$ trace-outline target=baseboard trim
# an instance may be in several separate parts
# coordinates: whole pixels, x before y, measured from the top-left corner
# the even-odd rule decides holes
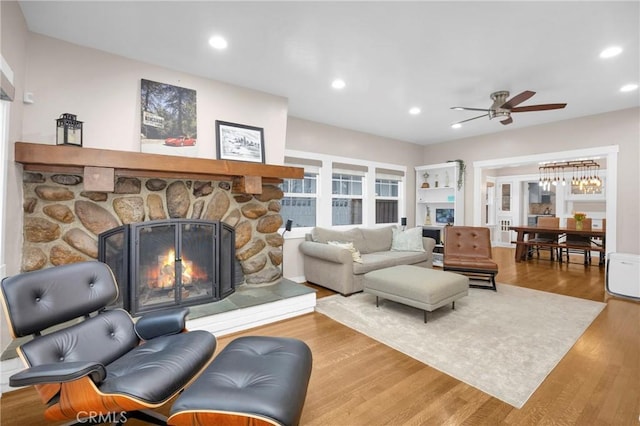
[[[316,297],[315,292],[299,296],[285,299],[241,309],[220,313],[218,314],[187,321],[187,328],[190,330],[206,330],[217,336],[221,336],[271,323],[304,314],[309,313],[314,311],[316,303]]]
[[[7,360],[0,362],[0,396],[4,393],[8,392],[12,390],[16,390],[19,388],[13,388],[9,386],[9,377],[25,368],[20,358],[12,358]]]

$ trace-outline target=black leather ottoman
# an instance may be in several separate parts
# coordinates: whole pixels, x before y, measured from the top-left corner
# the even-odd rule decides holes
[[[234,425],[297,425],[300,420],[312,367],[312,355],[308,346],[298,339],[262,336],[239,337],[229,343],[192,385],[185,390],[172,406],[168,421],[168,425],[211,425],[215,424]]]

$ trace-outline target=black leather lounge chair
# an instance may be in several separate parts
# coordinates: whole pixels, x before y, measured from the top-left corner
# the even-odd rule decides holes
[[[135,323],[128,313],[121,309],[105,310],[105,307],[117,299],[118,288],[109,266],[101,262],[91,261],[60,266],[4,278],[1,285],[3,307],[13,337],[33,335],[34,339],[22,344],[17,353],[28,368],[10,377],[10,386],[35,386],[47,407],[43,415],[50,421],[69,420],[85,425],[92,416],[93,421],[124,422],[131,418],[139,418],[152,424],[166,424],[166,418],[150,410],[164,404],[178,393],[207,367],[213,357],[217,341],[211,333],[204,331],[185,332],[185,322],[188,309],[182,308],[166,312],[156,312],[143,317]],[[82,321],[54,331],[41,333],[50,327],[84,317]]]

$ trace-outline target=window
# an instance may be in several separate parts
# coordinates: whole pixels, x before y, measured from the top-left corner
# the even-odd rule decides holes
[[[317,181],[318,173],[305,172],[303,179],[285,179],[280,186],[284,193],[284,197],[281,201],[281,209],[280,214],[284,220],[292,220],[293,227],[312,227],[316,225],[317,197]]]
[[[333,173],[332,178],[332,225],[349,225],[362,224],[363,206],[363,176],[341,173]]]
[[[388,179],[376,178],[375,187],[376,196],[375,201],[376,210],[375,219],[376,224],[393,223],[398,223],[398,207],[399,181],[395,179]]]
[[[293,231],[296,227],[307,228],[304,232],[309,232],[309,228],[314,226],[325,227],[337,226],[352,227],[358,226],[371,227],[398,223],[400,217],[405,215],[406,205],[406,167],[398,165],[303,151],[285,150],[284,164],[304,168],[304,179],[297,180],[293,179],[285,180],[281,185],[284,194],[280,213],[284,222],[290,218],[293,222]],[[288,237],[296,238],[301,236],[303,232],[294,233]]]

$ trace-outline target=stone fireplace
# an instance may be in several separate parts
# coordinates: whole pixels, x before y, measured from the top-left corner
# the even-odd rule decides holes
[[[283,222],[280,213],[280,203],[283,193],[277,185],[285,178],[301,179],[305,174],[303,168],[237,161],[219,160],[35,143],[14,142],[15,161],[23,165],[23,190],[24,236],[21,268],[23,272],[98,258],[98,236],[103,232],[125,225],[171,219],[221,221],[235,230],[236,275],[244,277],[244,283],[251,285],[271,284],[281,281],[281,271],[283,238],[278,232]]]
[[[113,192],[91,191],[84,189],[82,173],[49,173],[25,171],[23,177],[24,240],[22,258],[22,271],[30,271],[48,267],[98,258],[98,236],[105,231],[129,224],[174,218],[221,221],[235,229],[236,258],[239,262],[247,284],[262,284],[274,282],[281,277],[283,237],[277,232],[283,222],[279,212],[282,192],[275,184],[262,184],[262,193],[257,195],[232,193],[232,182],[228,180],[202,180],[131,177],[116,177]]]

